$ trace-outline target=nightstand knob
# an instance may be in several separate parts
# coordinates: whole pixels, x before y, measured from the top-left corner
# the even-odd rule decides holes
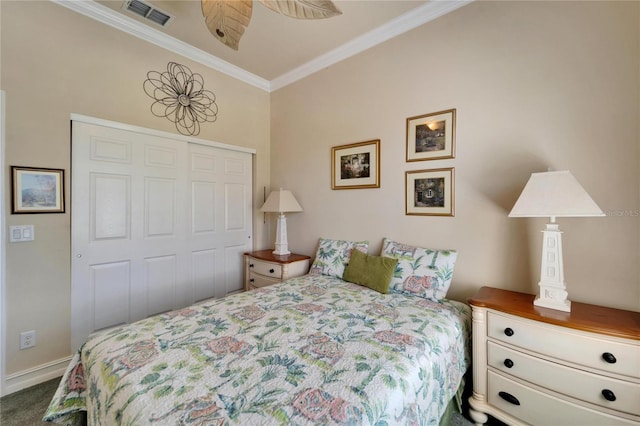
[[[616,396],[615,395],[611,390],[607,389],[603,389],[602,392],[601,392],[605,399],[611,402],[615,401],[616,400]]]
[[[273,268],[269,270],[270,273],[274,273],[275,271]]]
[[[509,337],[514,335],[514,333],[513,329],[512,329],[508,327],[504,330],[504,334]]]
[[[499,394],[500,397],[506,401],[514,405],[520,405],[520,403],[518,399],[514,396],[506,392],[502,391],[500,391]]]
[[[249,282],[253,283],[254,281],[255,283],[255,279],[251,278],[250,280],[249,278]]]
[[[615,356],[612,354],[608,352],[606,352],[602,354],[602,358],[608,363],[612,364],[616,363],[617,360]]]
[[[250,263],[249,266],[251,268],[255,267],[254,266],[254,264]]]
[[[504,360],[504,363],[505,367],[510,368],[512,368],[514,366],[514,362],[510,359],[509,360],[508,358]]]

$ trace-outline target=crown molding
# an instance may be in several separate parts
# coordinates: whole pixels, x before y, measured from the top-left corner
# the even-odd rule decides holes
[[[381,26],[362,35],[276,78],[271,81],[271,91],[277,90],[314,73],[357,54],[415,28],[466,5],[474,0],[439,1],[429,1],[423,5],[408,12],[386,23]]]
[[[91,0],[49,0],[55,3],[105,24],[204,65],[229,76],[268,92],[272,92],[377,45],[466,5],[475,0],[432,0],[338,47],[270,81],[256,75],[195,47],[148,26]]]
[[[269,81],[247,71],[193,46],[188,44],[115,11],[94,1],[88,0],[50,0],[53,2],[141,39],[200,63],[206,66],[246,83],[266,91],[270,91],[270,85]]]

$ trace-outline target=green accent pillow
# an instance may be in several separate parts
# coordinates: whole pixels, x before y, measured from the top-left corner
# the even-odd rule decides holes
[[[358,250],[353,250],[348,264],[342,277],[346,281],[365,286],[384,294],[388,293],[390,283],[399,259],[379,256],[373,256],[363,253]]]

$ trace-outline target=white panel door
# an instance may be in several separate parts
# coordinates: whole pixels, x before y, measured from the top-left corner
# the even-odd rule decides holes
[[[251,248],[251,154],[194,143],[146,132],[141,129],[124,129],[74,121],[72,127],[72,350],[76,349],[92,332],[141,319],[151,315],[186,306],[196,301],[212,297],[222,297],[228,293],[242,288],[242,253]]]
[[[189,240],[191,252],[194,300],[198,301],[213,297],[221,297],[229,293],[243,289],[243,280],[238,278],[243,276],[243,253],[251,248],[252,210],[252,169],[251,156],[246,153],[216,148],[192,143],[189,147],[190,160],[191,212],[191,234]]]

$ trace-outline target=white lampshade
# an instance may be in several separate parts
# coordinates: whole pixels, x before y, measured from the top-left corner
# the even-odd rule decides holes
[[[510,213],[508,217],[571,217],[604,216],[603,212],[569,171],[548,171],[550,172],[533,173],[530,178]]]
[[[281,189],[271,192],[260,211],[265,212],[276,212],[280,213],[289,212],[301,212],[303,209],[290,191]]]

